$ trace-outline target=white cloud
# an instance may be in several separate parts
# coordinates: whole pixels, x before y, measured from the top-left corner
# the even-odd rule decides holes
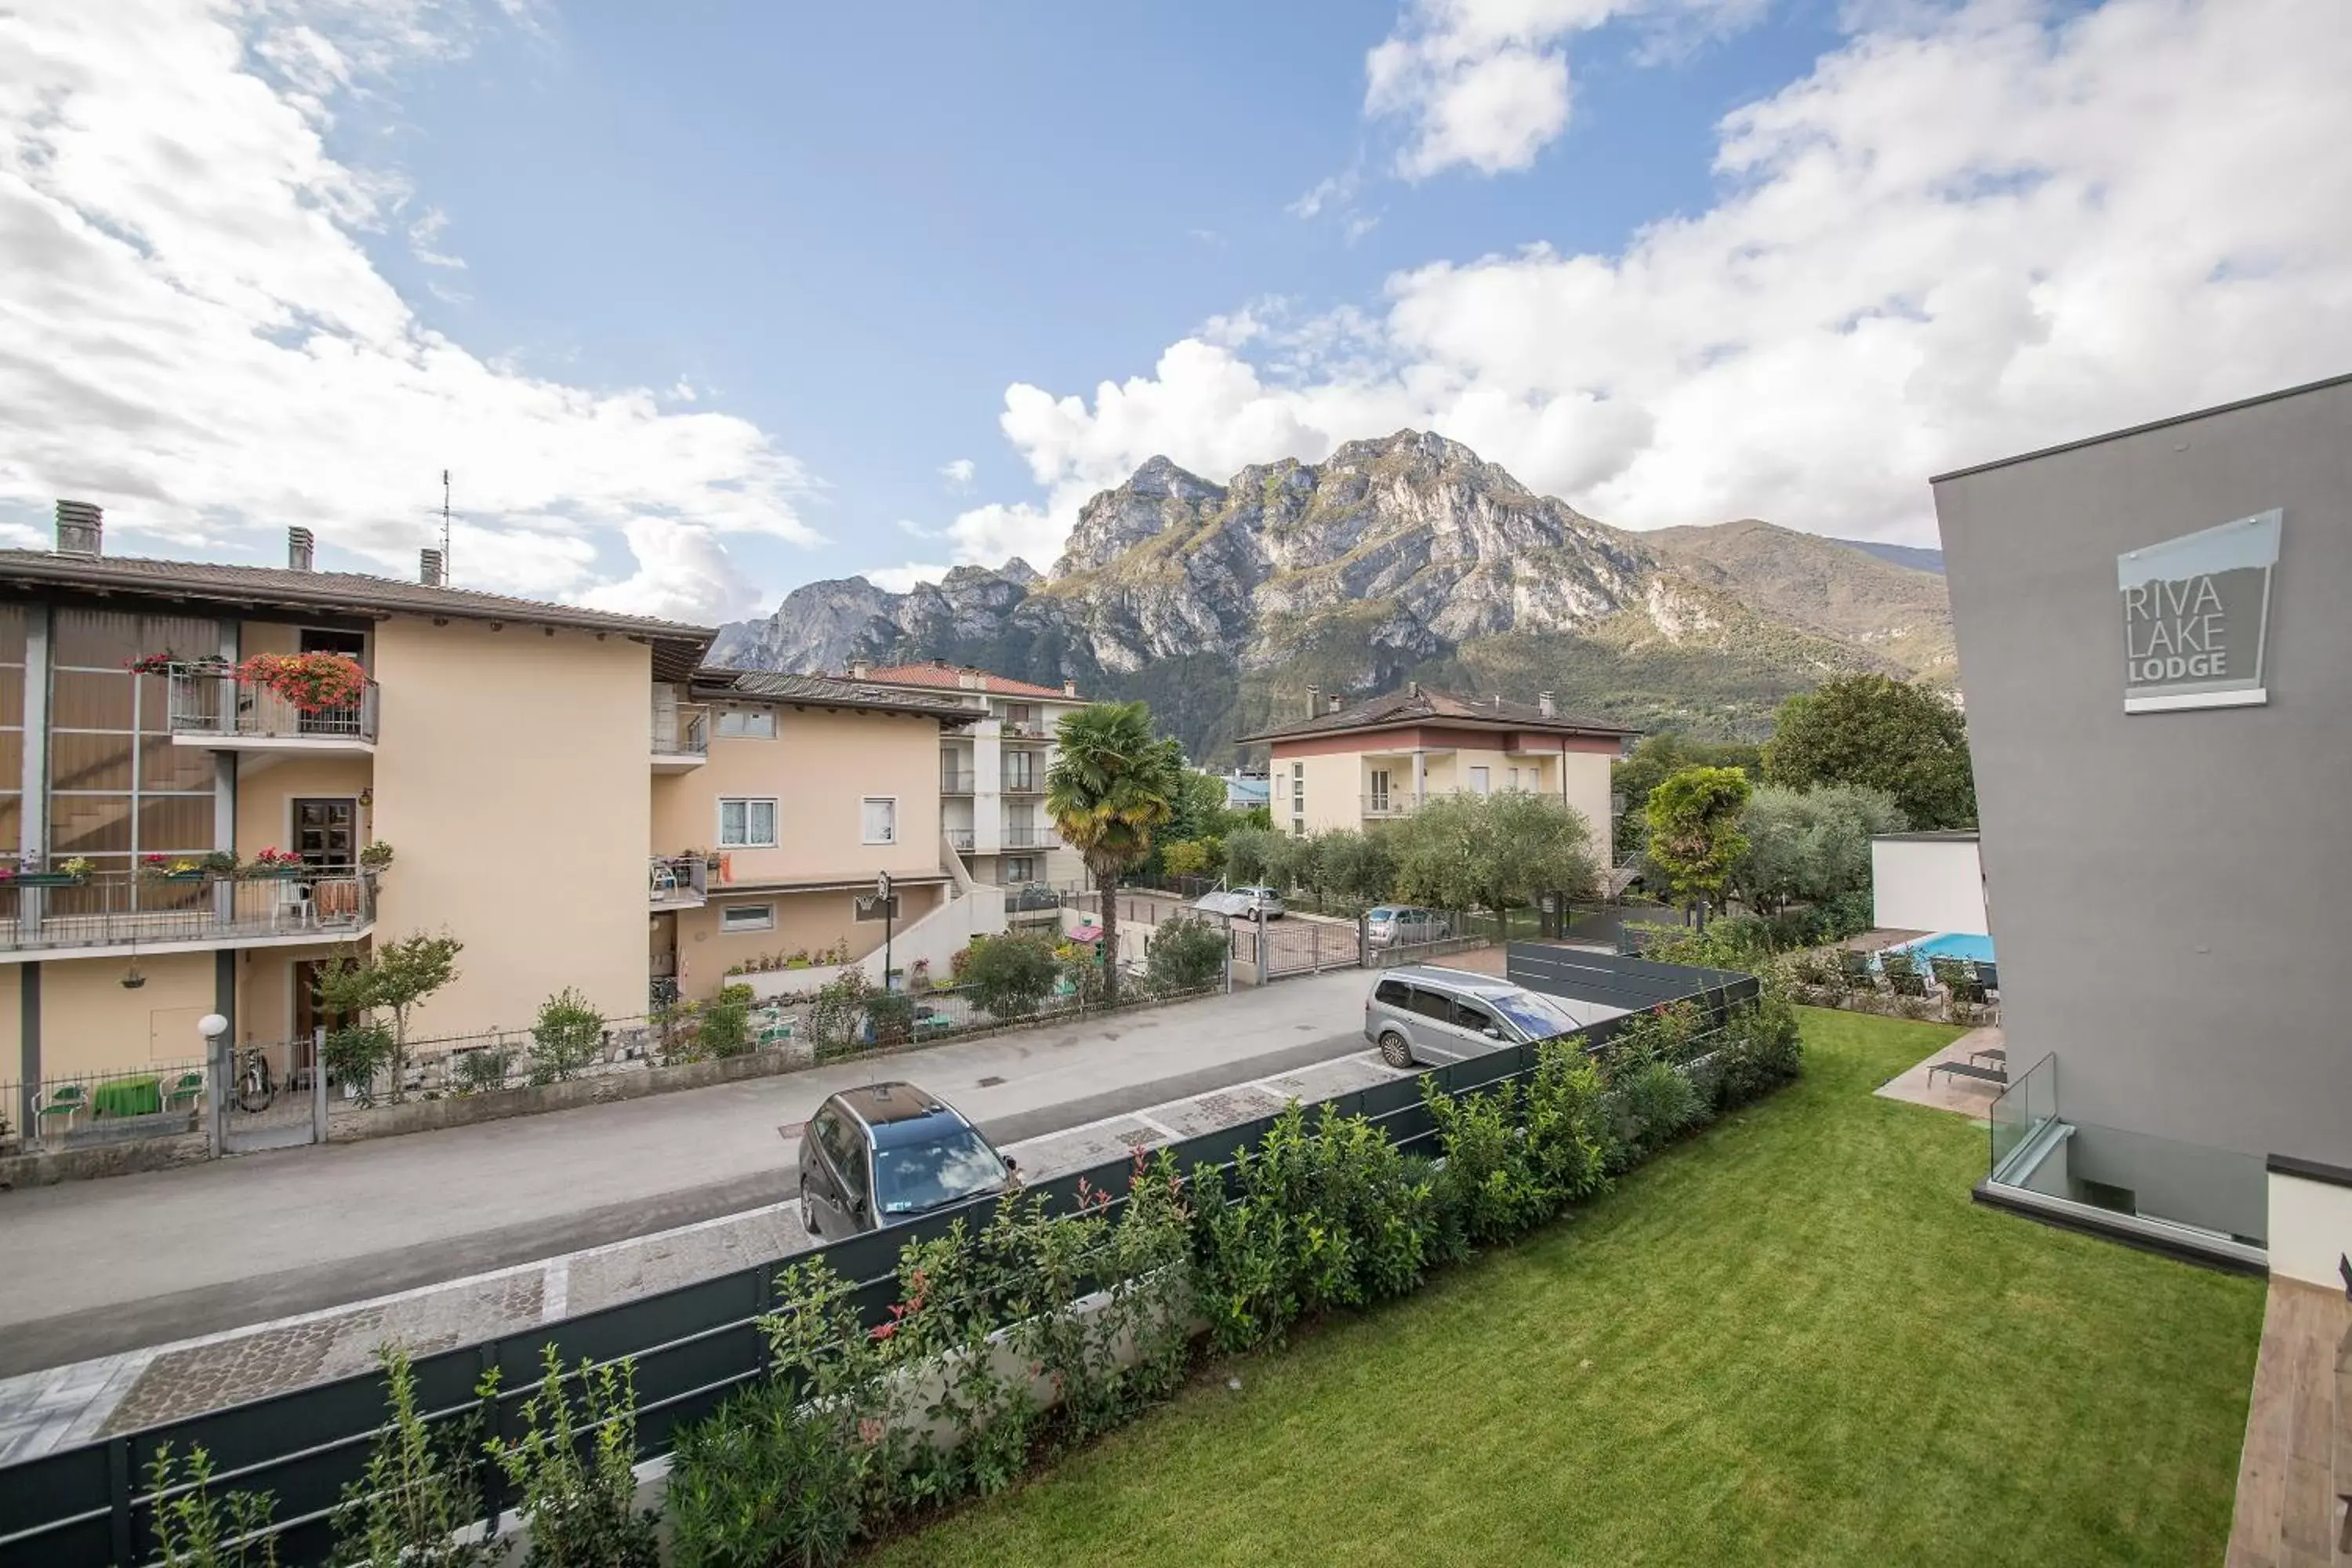
[[[467,265],[464,258],[433,249],[449,222],[446,214],[436,206],[410,225],[407,231],[413,257],[425,265],[462,270]]]
[[[969,489],[974,479],[976,468],[975,461],[968,458],[958,458],[941,466],[940,472],[948,488],[952,490],[959,491]]]
[[[711,412],[666,410],[656,391],[569,384],[487,359],[423,325],[369,257],[413,195],[402,178],[338,160],[325,142],[346,99],[396,89],[394,73],[453,57],[479,27],[505,24],[445,0],[273,0],[269,3],[37,0],[0,14],[0,398],[12,429],[0,458],[0,503],[31,514],[63,494],[107,504],[110,531],[136,548],[226,539],[271,559],[285,522],[306,521],[330,543],[405,576],[434,530],[422,510],[446,466],[485,537],[458,544],[457,580],[700,617],[740,604],[723,539],[755,532],[805,544],[816,538],[794,510],[810,483],[799,464],[749,422]],[[430,207],[395,232],[428,262],[456,262],[436,248],[446,217]],[[627,551],[636,565],[616,581],[597,565]]]
[[[1396,172],[1409,179],[1423,179],[1461,163],[1486,174],[1527,168],[1570,123],[1573,90],[1566,40],[1620,18],[1640,18],[1653,32],[1643,58],[1670,56],[1675,40],[1731,31],[1762,15],[1769,0],[1414,0],[1392,34],[1367,54],[1367,114],[1404,120],[1411,138],[1396,157]],[[1318,186],[1292,209],[1310,217],[1331,195]]]
[[[938,583],[951,569],[945,564],[908,563],[898,566],[869,569],[860,574],[877,586],[892,593],[906,593],[919,583]]]
[[[2094,13],[2058,20],[2031,0],[1979,0],[1959,8],[1888,7],[1803,79],[1726,117],[1718,130],[1723,195],[1710,210],[1656,222],[1612,256],[1543,248],[1423,267],[1391,278],[1378,318],[1345,311],[1276,331],[1254,307],[1248,331],[1204,332],[1170,346],[1149,374],[1100,384],[1089,400],[1013,384],[1000,420],[1045,498],[968,510],[952,525],[959,560],[1051,559],[1083,501],[1158,452],[1213,479],[1286,455],[1316,461],[1343,439],[1434,427],[1600,517],[1638,528],[1756,514],[1822,532],[1934,542],[1928,473],[2340,372],[2352,358],[2352,10],[2338,0],[2111,0]]]

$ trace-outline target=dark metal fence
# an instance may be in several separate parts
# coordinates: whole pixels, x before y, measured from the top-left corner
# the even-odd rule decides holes
[[[181,1456],[200,1446],[212,1457],[214,1497],[234,1489],[268,1492],[273,1500],[279,1559],[289,1568],[325,1562],[331,1547],[333,1512],[347,1485],[358,1479],[389,1405],[382,1376],[357,1374],[0,1468],[0,1568],[130,1568],[157,1556],[149,1468],[163,1445]],[[541,1373],[542,1347],[552,1344],[568,1364],[634,1358],[642,1456],[667,1454],[677,1427],[709,1416],[730,1394],[765,1376],[769,1356],[757,1320],[778,1306],[772,1262],[500,1338],[416,1358],[418,1402],[437,1426],[478,1417],[486,1433],[520,1437],[521,1403]],[[1757,988],[1749,977],[1583,953],[1556,961],[1533,943],[1512,944],[1513,978],[1531,987],[1594,1001],[1698,1001],[1717,1009]],[[1536,1047],[1520,1046],[1316,1102],[1344,1115],[1364,1114],[1406,1149],[1435,1135],[1420,1088],[1423,1078],[1457,1095],[1526,1078],[1536,1068]],[[856,1300],[868,1323],[880,1323],[896,1298],[895,1264],[908,1240],[938,1237],[958,1217],[954,1211],[828,1244],[811,1252],[856,1286]],[[1181,1169],[1226,1164],[1271,1128],[1271,1116],[1169,1145]],[[1079,1183],[1123,1194],[1130,1165],[1119,1160],[1039,1183],[1060,1212],[1074,1212]],[[1584,1031],[1592,1045],[1602,1045],[1624,1022],[1614,1018]],[[501,1380],[496,1398],[478,1399],[476,1387],[493,1370]],[[493,1511],[513,1506],[512,1496],[495,1488],[488,1500]]]

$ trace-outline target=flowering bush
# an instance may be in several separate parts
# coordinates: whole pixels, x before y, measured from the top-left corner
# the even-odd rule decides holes
[[[274,847],[267,847],[257,852],[245,868],[257,875],[269,876],[299,869],[305,864],[298,853],[279,849]]]
[[[306,714],[358,706],[365,695],[367,679],[359,663],[344,654],[323,653],[259,654],[249,657],[236,668],[239,679],[268,689]]]

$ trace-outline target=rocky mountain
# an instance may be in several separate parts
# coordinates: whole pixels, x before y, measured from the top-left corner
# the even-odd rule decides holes
[[[1894,564],[1940,575],[1945,572],[1941,549],[1909,546],[1873,541],[1835,541],[1851,548],[1869,553]]]
[[[1529,699],[1551,689],[1564,710],[1714,735],[1761,733],[1781,698],[1833,674],[1872,670],[1949,683],[1954,668],[1942,579],[1893,564],[1849,545],[1754,521],[1643,534],[1616,530],[1531,490],[1466,447],[1433,434],[1411,432],[1343,445],[1324,463],[1254,465],[1220,485],[1157,458],[1087,505],[1049,576],[1016,560],[997,572],[968,565],[900,595],[856,578],[809,584],[790,594],[772,616],[723,628],[712,661],[794,670],[841,669],[853,658],[942,658],[1050,684],[1075,679],[1088,695],[1143,699],[1197,760],[1218,761],[1268,714],[1303,707],[1307,688],[1363,697],[1416,678],[1442,689]]]

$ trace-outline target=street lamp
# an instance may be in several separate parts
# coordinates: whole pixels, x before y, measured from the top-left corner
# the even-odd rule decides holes
[[[885,959],[884,991],[891,990],[891,952],[893,929],[892,880],[889,873],[884,871],[877,874],[876,888],[876,896],[879,902],[885,927]]]

